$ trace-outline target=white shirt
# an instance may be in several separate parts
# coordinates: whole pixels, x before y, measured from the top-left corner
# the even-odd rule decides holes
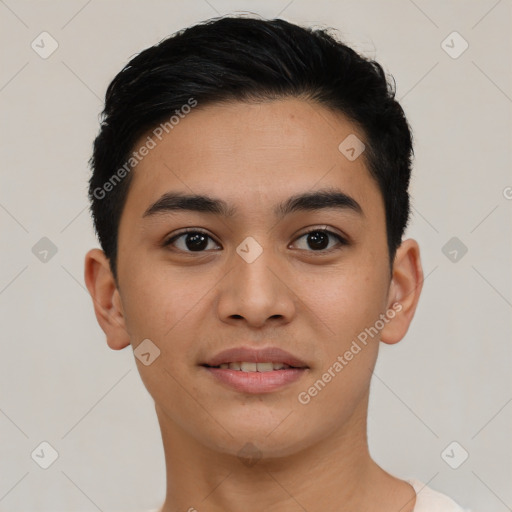
[[[410,479],[406,481],[411,485],[412,485],[417,495],[416,499],[416,503],[414,508],[414,512],[471,512],[471,509],[464,509],[449,497],[430,488],[418,480],[414,479]]]
[[[464,509],[449,497],[434,490],[428,487],[420,481],[415,479],[406,480],[414,489],[417,495],[416,498],[416,503],[414,508],[414,512],[471,512],[471,509]],[[162,508],[148,510],[147,512],[160,512]]]

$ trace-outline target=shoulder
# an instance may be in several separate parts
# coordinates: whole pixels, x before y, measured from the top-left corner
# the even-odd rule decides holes
[[[414,508],[414,512],[473,512],[468,509],[464,509],[453,500],[444,494],[438,492],[430,488],[418,480],[414,479],[410,479],[406,481],[411,485],[412,485],[417,494],[416,503]]]

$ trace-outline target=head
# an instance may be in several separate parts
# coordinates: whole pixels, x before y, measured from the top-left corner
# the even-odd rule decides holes
[[[394,90],[380,65],[359,55],[349,47],[336,40],[327,31],[303,28],[279,19],[268,21],[257,19],[228,17],[213,20],[188,28],[143,51],[131,60],[110,84],[107,90],[101,130],[95,141],[91,164],[93,171],[88,189],[92,215],[99,240],[116,279],[119,223],[133,175],[132,171],[141,158],[132,154],[137,148],[135,143],[146,131],[158,142],[158,134],[167,134],[184,113],[197,104],[202,107],[221,102],[254,102],[288,98],[302,98],[345,116],[363,133],[367,143],[363,156],[368,170],[378,186],[385,206],[388,257],[391,264],[409,220],[409,200],[408,189],[411,173],[412,141],[411,132],[402,108],[394,98]],[[156,135],[150,132],[162,123],[166,123]]]
[[[419,297],[422,277],[417,244],[413,240],[401,241],[409,219],[408,187],[411,173],[412,141],[409,125],[380,64],[361,56],[325,31],[299,27],[285,21],[227,17],[199,24],[178,33],[134,57],[108,86],[100,133],[95,139],[89,192],[91,211],[102,250],[91,250],[86,259],[85,281],[94,299],[96,313],[111,348],[120,349],[149,339],[161,353],[148,367],[138,362],[141,375],[160,412],[205,444],[228,452],[251,440],[265,453],[282,455],[307,446],[365,411],[369,383],[380,341],[395,343],[405,336]],[[278,393],[246,394],[212,385],[203,364],[223,348],[258,345],[280,347],[303,359],[308,369],[304,376]],[[291,407],[297,412],[279,434],[267,436]],[[306,391],[330,369],[330,379],[324,390]],[[212,416],[224,419],[221,427],[204,426]],[[183,389],[203,403],[213,405],[207,414]],[[349,350],[354,355],[344,364],[336,358]]]

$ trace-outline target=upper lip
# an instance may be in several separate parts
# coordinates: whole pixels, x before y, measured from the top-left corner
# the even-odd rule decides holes
[[[293,367],[302,368],[307,368],[308,366],[305,362],[285,351],[277,347],[256,348],[244,347],[238,347],[227,349],[218,353],[206,361],[201,365],[216,366],[226,363],[237,362],[252,362],[261,363],[266,362],[279,363],[283,363]]]

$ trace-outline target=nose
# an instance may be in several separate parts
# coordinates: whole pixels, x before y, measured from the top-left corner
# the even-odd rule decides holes
[[[251,262],[245,260],[237,254],[233,255],[233,270],[221,281],[217,305],[219,317],[223,322],[237,324],[244,322],[250,327],[259,328],[270,322],[274,326],[289,323],[296,313],[297,298],[288,281],[286,269],[284,268],[285,262],[281,262],[273,255],[271,250],[263,250],[259,257]]]

